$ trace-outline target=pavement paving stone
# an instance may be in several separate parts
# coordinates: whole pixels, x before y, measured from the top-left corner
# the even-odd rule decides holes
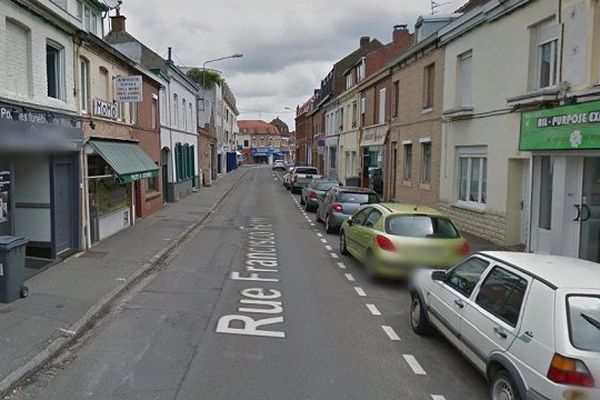
[[[111,291],[123,284],[124,280],[148,263],[151,258],[178,238],[206,216],[213,205],[223,197],[239,179],[244,170],[238,170],[215,181],[211,187],[203,188],[178,202],[166,206],[149,217],[138,220],[135,225],[101,242],[87,253],[69,258],[27,281],[31,295],[14,303],[0,306],[0,381],[16,369],[30,360],[62,334],[59,329],[67,329],[83,317],[94,304]],[[188,298],[184,295],[148,295],[147,304],[164,302],[162,308],[168,308],[168,304],[175,302],[184,302],[192,312],[194,301],[206,301],[215,295],[208,289],[200,297]],[[151,393],[136,392],[129,397],[123,394],[125,398],[169,398],[167,394],[159,392]],[[224,277],[212,277],[216,282]]]

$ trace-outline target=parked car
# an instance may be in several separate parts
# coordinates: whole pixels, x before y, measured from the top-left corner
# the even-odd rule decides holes
[[[340,249],[343,254],[350,254],[364,264],[368,274],[372,278],[381,276],[401,278],[410,276],[414,269],[420,267],[430,267],[449,268],[469,253],[469,244],[449,218],[442,213],[432,208],[414,205],[385,203],[387,204],[375,204],[363,207],[343,224],[340,233]]]
[[[334,233],[342,226],[343,222],[357,211],[361,205],[377,203],[381,201],[378,194],[374,191],[370,189],[351,187],[334,187],[329,190],[324,198],[319,203],[316,213],[318,222],[324,222],[327,233]]]
[[[291,174],[294,168],[294,166],[291,166],[287,167],[287,172],[283,175],[282,179],[282,183],[285,188],[286,186],[286,189],[290,190],[290,182]]]
[[[317,168],[314,167],[298,166],[293,169],[290,178],[290,189],[293,193],[301,191],[302,188],[306,186],[314,179],[320,179],[323,177],[319,173]]]
[[[274,160],[272,168],[272,170],[286,170],[286,167],[284,161],[280,159],[276,159],[278,160]]]
[[[489,398],[493,400],[564,399],[600,400],[600,264],[579,259],[528,253],[494,252],[481,252],[473,255],[448,271],[420,271],[415,275],[411,290],[412,300],[410,318],[412,329],[418,334],[426,334],[433,326],[461,351],[489,381],[490,393]]]
[[[300,200],[301,205],[304,205],[306,211],[315,211],[318,207],[319,201],[323,199],[328,189],[334,187],[338,187],[341,185],[339,181],[329,180],[325,180],[313,179],[309,184],[309,185],[302,189]]]

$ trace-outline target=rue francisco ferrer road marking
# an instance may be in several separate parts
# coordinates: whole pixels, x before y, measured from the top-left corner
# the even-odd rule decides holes
[[[281,301],[282,294],[279,290],[255,286],[260,282],[269,284],[279,282],[277,268],[279,264],[276,252],[276,242],[272,224],[262,218],[252,218],[249,225],[245,227],[244,231],[248,239],[248,244],[244,272],[232,272],[229,278],[235,281],[243,281],[254,286],[244,289],[240,293],[243,298],[239,301],[238,314],[229,314],[219,318],[216,329],[216,333],[282,338],[286,336],[285,330],[265,330],[264,327],[284,323],[283,312],[283,305]],[[263,318],[249,316],[243,314],[264,314],[269,317]]]
[[[380,311],[378,309],[374,304],[366,304],[366,306],[372,314],[378,316],[382,315]]]
[[[401,340],[400,338],[394,330],[389,326],[382,326],[382,328],[391,340],[395,341],[399,341]]]
[[[422,367],[417,360],[413,355],[405,354],[403,356],[406,361],[409,365],[415,374],[420,375],[426,375],[426,372]]]
[[[360,287],[354,287],[354,289],[358,295],[362,297],[366,297],[366,294],[364,290]]]

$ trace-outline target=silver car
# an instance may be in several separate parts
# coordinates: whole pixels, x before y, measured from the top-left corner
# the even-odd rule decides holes
[[[303,188],[301,193],[300,200],[300,204],[305,206],[305,211],[316,211],[318,207],[320,201],[325,197],[327,190],[333,187],[337,187],[341,186],[340,182],[332,180],[327,180],[313,179],[309,184],[309,185]]]
[[[323,200],[319,202],[317,212],[317,221],[326,223],[325,224],[327,234],[337,232],[345,220],[356,212],[357,212],[361,205],[375,203],[379,203],[381,200],[378,194],[374,191],[370,189],[351,187],[332,187],[327,193]]]

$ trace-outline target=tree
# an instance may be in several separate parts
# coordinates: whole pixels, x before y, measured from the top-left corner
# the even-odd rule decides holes
[[[193,68],[187,72],[188,77],[205,89],[210,89],[216,84],[221,84],[222,79],[219,73],[215,71],[198,68]]]

